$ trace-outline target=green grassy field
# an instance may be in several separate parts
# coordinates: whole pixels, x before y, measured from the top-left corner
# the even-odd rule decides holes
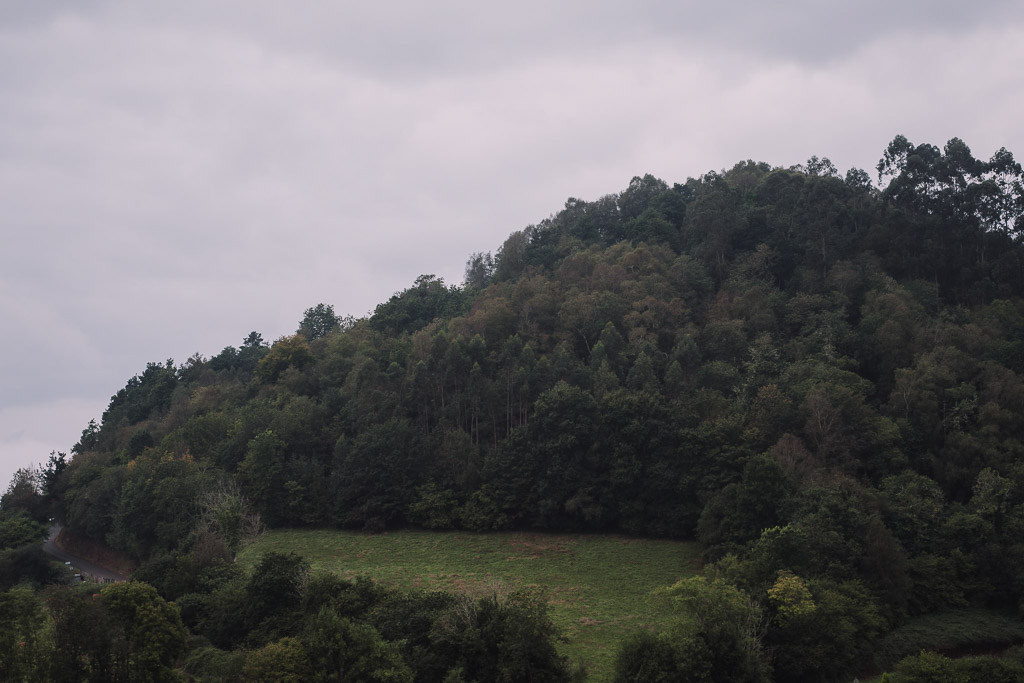
[[[601,681],[608,675],[619,640],[631,630],[658,623],[657,610],[646,600],[651,591],[697,572],[700,566],[699,551],[695,543],[624,538],[619,536],[405,531],[369,535],[329,530],[281,530],[269,532],[241,553],[238,560],[249,571],[265,551],[294,552],[311,561],[314,572],[327,571],[349,578],[362,574],[395,587],[433,589],[482,595],[492,591],[538,586],[548,593],[553,619],[570,641],[562,646],[563,653],[586,664],[592,680]]]

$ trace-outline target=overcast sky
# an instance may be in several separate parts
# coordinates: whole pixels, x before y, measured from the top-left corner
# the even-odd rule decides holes
[[[988,158],[1001,146],[1024,158],[1024,8],[1018,0],[825,3],[820,0],[721,3],[521,0],[506,4],[445,1],[283,3],[276,0],[143,2],[110,0],[0,1],[0,374],[0,493],[17,467],[44,462],[51,450],[69,450],[90,418],[99,418],[111,396],[150,361],[213,355],[256,329],[269,341],[294,332],[304,309],[322,301],[358,318],[426,272],[458,284],[470,252],[495,250],[509,233],[557,212],[570,195],[589,200],[625,188],[632,176],[652,173],[672,184],[749,158],[787,167],[816,155],[830,157],[842,172],[855,165],[872,173],[885,145],[900,132],[916,143],[962,138],[978,157]]]

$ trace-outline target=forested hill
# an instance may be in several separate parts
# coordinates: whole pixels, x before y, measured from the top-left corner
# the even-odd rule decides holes
[[[1005,149],[983,163],[958,139],[940,149],[895,138],[878,166],[883,192],[856,168],[841,178],[827,158],[790,170],[749,162],[672,187],[648,175],[592,203],[571,198],[557,215],[509,236],[495,255],[473,255],[462,288],[425,275],[363,320],[341,320],[324,304],[308,310],[296,334],[267,346],[256,332],[211,358],[151,364],[113,397],[100,425],[86,429],[58,489],[67,527],[144,558],[156,548],[173,547],[188,537],[188,510],[219,478],[233,477],[269,525],[331,525],[375,529],[399,526],[605,530],[682,537],[698,533],[709,542],[743,542],[759,536],[760,528],[795,520],[791,497],[821,477],[842,478],[865,492],[914,475],[928,478],[928,490],[948,503],[967,502],[982,470],[1009,476],[1019,453],[1024,364],[1024,265],[1021,170]],[[742,502],[746,520],[727,513],[739,495],[760,497]]]
[[[510,235],[495,253],[471,256],[462,287],[425,274],[362,320],[340,319],[327,304],[308,309],[295,334],[267,344],[257,332],[211,357],[151,364],[113,397],[99,424],[91,423],[69,457],[52,458],[44,487],[67,528],[146,560],[166,552],[185,553],[211,528],[226,548],[236,548],[240,528],[205,516],[212,494],[235,491],[270,526],[337,526],[378,531],[398,527],[604,531],[701,540],[711,560],[735,552],[727,578],[750,593],[786,571],[805,580],[820,603],[827,589],[860,605],[849,626],[862,644],[911,615],[972,603],[1021,603],[1024,556],[1024,198],[1021,167],[1005,149],[982,162],[957,138],[941,149],[897,137],[882,154],[877,187],[863,170],[840,174],[826,158],[788,169],[750,162],[671,186],[649,175],[634,178],[624,191],[591,201],[569,199],[558,214]],[[817,651],[817,666],[842,667],[855,654]]]

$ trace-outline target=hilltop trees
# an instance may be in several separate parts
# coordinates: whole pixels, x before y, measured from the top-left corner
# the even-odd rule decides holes
[[[1013,248],[1014,239],[1019,239],[1024,229],[1024,173],[1010,152],[1002,148],[987,162],[975,158],[967,145],[956,137],[941,149],[931,144],[915,145],[902,136],[897,136],[889,145],[878,165],[879,179],[890,179],[882,195],[899,209],[928,217],[917,225],[927,226],[927,234],[910,220],[911,234],[923,248],[911,272],[932,279],[953,291],[960,300],[979,302],[1008,286],[1020,291],[1020,251]]]
[[[306,310],[297,332],[310,341],[318,339],[339,328],[342,320],[335,313],[333,306],[321,303],[316,306]]]
[[[494,260],[490,253],[477,252],[471,255],[465,266],[464,283],[466,287],[477,289],[482,289],[487,286],[493,277],[495,266]]]
[[[571,198],[558,215],[510,236],[494,258],[478,252],[469,259],[465,289],[426,274],[379,306],[368,320],[343,325],[329,304],[308,308],[296,334],[266,347],[256,333],[212,359],[150,365],[111,400],[102,426],[83,434],[81,449],[104,455],[76,462],[61,476],[63,511],[74,529],[128,546],[134,479],[123,467],[186,454],[235,478],[269,524],[335,523],[382,528],[416,519],[477,527],[526,524],[540,528],[583,528],[687,536],[698,531],[707,542],[743,544],[757,537],[757,523],[783,523],[790,509],[763,507],[744,522],[733,511],[746,508],[744,481],[758,461],[775,491],[799,489],[811,473],[843,473],[874,484],[908,466],[938,481],[947,494],[963,498],[987,457],[1010,463],[992,428],[1016,435],[997,408],[1016,402],[1016,374],[993,378],[1014,359],[1015,298],[1024,283],[1002,273],[1022,252],[1011,240],[1020,210],[1020,168],[1004,150],[982,163],[957,139],[941,150],[895,138],[878,167],[890,184],[879,194],[855,171],[844,181],[829,160],[812,158],[804,168],[778,169],[752,161],[672,187],[651,176],[635,177],[624,192],[589,202]],[[912,239],[916,231],[958,258],[955,281],[925,269]],[[940,235],[968,228],[1002,249],[998,267],[979,251],[969,262]],[[632,423],[629,414],[642,404],[648,426],[641,440],[599,426]],[[772,475],[762,457],[785,437],[788,453]],[[965,313],[952,307],[977,295],[992,303],[988,313]],[[636,500],[630,490],[658,491],[654,499]],[[802,480],[786,480],[779,472],[796,466]],[[219,388],[196,393],[199,382]]]
[[[495,258],[477,252],[468,263],[465,289],[426,274],[379,306],[368,320],[342,326],[331,305],[308,308],[296,334],[266,347],[257,333],[206,362],[151,364],[112,399],[102,426],[83,434],[82,447],[114,459],[76,463],[61,479],[76,482],[61,498],[71,526],[94,536],[114,537],[108,520],[130,520],[132,477],[119,467],[187,453],[235,478],[267,522],[383,528],[416,519],[477,528],[525,524],[541,528],[583,528],[687,536],[698,532],[710,544],[751,542],[761,523],[783,523],[790,513],[784,504],[738,519],[754,463],[784,437],[789,447],[780,471],[798,466],[792,455],[801,452],[800,482],[759,469],[777,491],[799,489],[813,472],[840,472],[876,483],[910,465],[962,498],[988,453],[1007,462],[995,440],[974,433],[983,425],[1003,425],[995,406],[1015,402],[1016,375],[1004,375],[998,389],[988,378],[1013,361],[1014,299],[993,300],[991,313],[967,318],[950,307],[968,295],[1016,294],[1023,285],[980,257],[960,263],[956,282],[921,269],[908,234],[972,228],[989,240],[1009,239],[1020,212],[1020,169],[1006,151],[982,163],[957,139],[941,150],[895,138],[878,167],[890,183],[880,195],[853,170],[846,183],[827,159],[812,158],[804,168],[778,169],[752,161],[672,187],[651,176],[635,177],[623,193],[588,202],[571,198],[556,216],[510,236]],[[630,412],[645,405],[643,441],[599,426],[631,423]],[[221,388],[201,405],[188,398],[201,379]],[[1006,242],[999,269],[1020,257],[1020,249]],[[84,490],[122,501],[123,514]],[[657,497],[637,501],[630,490],[658,491]],[[878,256],[870,251],[883,238],[894,245]]]

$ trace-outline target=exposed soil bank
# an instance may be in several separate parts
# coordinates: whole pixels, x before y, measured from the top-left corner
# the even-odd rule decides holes
[[[112,549],[100,543],[74,535],[65,528],[61,527],[58,534],[53,540],[54,545],[63,552],[84,560],[90,563],[124,576],[129,576],[136,567],[136,563],[123,553]]]

